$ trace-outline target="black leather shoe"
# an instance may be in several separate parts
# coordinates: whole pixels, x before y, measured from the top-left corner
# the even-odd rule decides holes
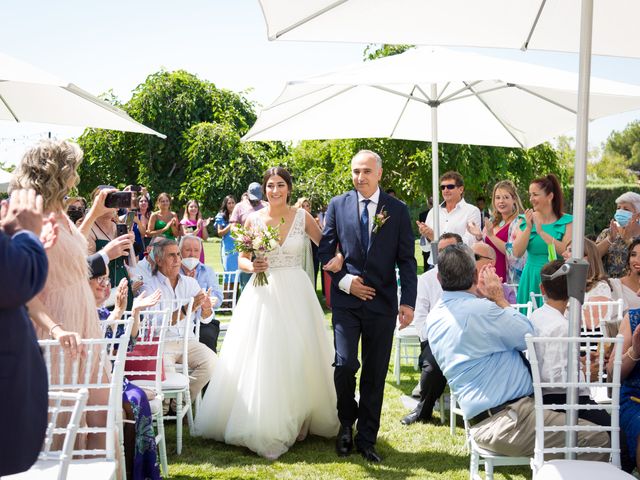
[[[358,448],[358,450],[361,454],[364,459],[370,462],[378,463],[382,461],[382,457],[378,454],[373,446],[369,446],[371,447],[366,447],[362,449]]]
[[[427,419],[420,416],[421,412],[417,410],[414,410],[400,420],[400,422],[404,425],[410,425],[417,422],[425,423],[429,423],[429,419]]]
[[[350,426],[341,426],[338,435],[336,439],[336,451],[339,456],[347,456],[351,454],[353,447],[353,428]]]

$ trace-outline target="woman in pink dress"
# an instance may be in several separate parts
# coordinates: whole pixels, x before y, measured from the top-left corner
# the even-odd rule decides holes
[[[196,200],[192,199],[187,202],[184,213],[183,218],[180,222],[182,236],[190,234],[195,235],[205,241],[208,239],[208,234],[207,227],[210,222],[210,219],[203,219],[200,209],[200,205]],[[205,259],[204,254],[204,248],[202,248],[200,256],[200,262],[204,263]]]
[[[80,339],[103,338],[95,306],[95,301],[88,282],[87,240],[69,219],[64,210],[64,199],[79,180],[77,169],[82,160],[82,150],[72,142],[45,140],[28,150],[14,173],[11,188],[33,189],[43,197],[43,209],[45,216],[54,215],[58,228],[58,236],[56,244],[46,251],[49,263],[48,277],[44,289],[28,304],[30,316],[34,322],[39,339],[56,338],[74,358],[80,353],[78,345]],[[106,412],[86,412],[86,423],[90,426],[104,426],[106,422]],[[92,389],[89,393],[88,405],[108,403],[108,391]],[[94,435],[87,437],[87,447],[91,449],[104,448],[104,435]],[[86,356],[80,355],[80,378],[87,367],[98,373],[98,364],[86,365]],[[59,374],[58,356],[51,357],[51,369],[54,379]],[[66,362],[65,377],[71,377],[71,362]]]
[[[493,188],[492,199],[493,215],[491,219],[486,221],[484,229],[481,233],[477,227],[474,228],[470,227],[469,230],[479,241],[483,240],[495,250],[496,254],[496,262],[495,266],[496,272],[503,282],[509,282],[507,255],[511,252],[508,252],[509,234],[509,228],[511,224],[524,210],[515,186],[510,180],[505,180],[497,183]]]

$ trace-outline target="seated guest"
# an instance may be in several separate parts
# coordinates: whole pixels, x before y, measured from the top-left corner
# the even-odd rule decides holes
[[[619,333],[623,335],[624,339],[621,372],[621,378],[622,384],[620,392],[620,426],[625,436],[629,455],[640,471],[640,401],[640,368],[638,364],[640,360],[640,339],[638,326],[640,325],[640,309],[631,309],[625,316],[622,322]],[[612,374],[614,357],[610,355],[608,369],[608,374]]]
[[[421,368],[421,375],[418,387],[420,394],[420,401],[413,411],[401,419],[401,424],[408,425],[418,422],[426,423],[431,420],[433,409],[436,401],[442,394],[446,385],[446,380],[432,354],[424,327],[426,318],[431,309],[439,299],[442,293],[442,289],[437,278],[437,265],[418,277],[416,305],[413,324],[419,333],[421,350],[419,361]],[[459,234],[448,232],[439,236],[438,251],[441,251],[448,246],[463,242]]]
[[[130,423],[124,422],[125,457],[127,468],[127,477],[136,480],[159,479],[160,475],[157,457],[155,435],[152,427],[153,423],[150,405],[145,391],[128,381],[126,376],[123,380],[122,402],[126,417],[134,421],[133,440],[129,432]],[[104,321],[113,321],[121,319],[126,308],[127,298],[127,279],[122,279],[117,288],[115,305],[112,313],[104,307],[104,303],[110,296],[111,290],[108,269],[103,275],[92,274],[89,283],[95,299],[99,318]],[[140,312],[145,309],[157,304],[161,296],[159,289],[148,297],[143,293],[133,300],[132,317],[134,321],[129,342],[129,350],[135,349],[135,343],[139,330]],[[106,337],[113,338],[111,327],[107,327]],[[117,338],[124,332],[121,326],[115,334]]]
[[[611,286],[614,298],[623,300],[625,314],[628,310],[640,308],[640,297],[638,293],[640,290],[640,238],[637,238],[630,243],[628,249],[628,253],[626,259],[626,275],[620,278],[611,278],[609,282]]]
[[[191,234],[181,237],[179,245],[182,258],[182,273],[188,277],[195,278],[201,288],[206,291],[212,302],[213,309],[222,303],[223,296],[218,283],[216,273],[211,267],[207,266],[200,262],[202,247],[202,239]],[[220,330],[220,322],[214,318],[208,323],[201,323],[199,341],[217,353],[217,342]]]
[[[541,271],[541,292],[545,297],[545,303],[531,314],[531,320],[537,336],[546,337],[568,337],[568,319],[564,316],[569,300],[566,275],[551,280],[547,278],[553,274],[564,264],[564,260],[556,260],[546,264]],[[547,344],[539,343],[535,345],[539,366],[541,381],[547,382],[557,381],[566,378],[566,374],[568,349],[566,344],[550,342]],[[610,416],[605,410],[579,410],[578,416],[593,423],[600,425],[610,425]],[[544,404],[562,403],[566,402],[565,388],[547,388],[542,391]],[[589,389],[584,388],[579,391],[579,400],[581,404],[596,404],[590,397]],[[580,374],[584,379],[584,373]]]
[[[496,263],[496,250],[486,243],[482,242],[473,244],[472,248],[476,262],[477,271],[480,271],[484,265],[489,265],[495,269]],[[502,286],[505,298],[509,304],[516,304],[516,295],[512,287],[503,282]]]
[[[214,317],[210,297],[199,286],[196,280],[180,273],[181,263],[179,248],[175,240],[162,238],[153,245],[153,255],[155,262],[152,275],[148,283],[143,284],[142,290],[150,294],[159,288],[162,293],[162,308],[169,306],[174,307],[172,322],[176,328],[172,328],[167,331],[166,338],[165,353],[174,356],[177,362],[181,362],[183,346],[177,340],[180,336],[183,319],[177,324],[180,312],[185,313],[184,306],[190,298],[194,299],[193,305],[194,319],[203,323],[209,323]],[[213,373],[217,357],[215,353],[197,340],[192,328],[189,328],[188,351],[188,365],[191,370],[190,377],[190,391],[191,399],[195,399],[204,386],[208,383]],[[182,306],[169,302],[177,300],[184,302]]]
[[[433,354],[444,374],[470,426],[470,434],[480,447],[503,455],[514,456],[533,456],[535,434],[535,420],[532,379],[522,354],[526,347],[524,336],[535,331],[527,318],[512,308],[505,298],[502,283],[491,266],[485,265],[480,272],[477,271],[472,250],[465,245],[454,245],[443,249],[438,260],[438,276],[443,289],[443,295],[426,318],[427,334]],[[604,447],[609,445],[609,438],[606,432],[578,432],[578,446]],[[544,411],[545,425],[565,425],[564,412]],[[554,432],[546,435],[545,446],[553,447],[565,446],[565,432]],[[582,459],[607,460],[608,454],[592,453],[582,455]],[[477,292],[485,297],[478,299]]]

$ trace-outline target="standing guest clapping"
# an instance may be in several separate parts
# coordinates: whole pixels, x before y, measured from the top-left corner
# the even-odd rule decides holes
[[[208,239],[208,233],[207,228],[210,222],[211,218],[203,219],[199,203],[193,199],[187,202],[184,213],[183,218],[180,222],[182,236],[190,234],[194,235],[205,241]],[[205,261],[204,248],[202,248],[200,252],[199,262],[204,263]]]
[[[45,364],[38,345],[34,329],[28,317],[25,305],[44,287],[48,270],[47,256],[39,238],[43,224],[42,213],[42,198],[32,190],[13,190],[10,203],[3,200],[0,210],[0,307],[0,350],[3,354],[0,370],[0,388],[3,398],[3,407],[0,413],[0,432],[4,432],[0,439],[0,476],[27,471],[36,460],[44,439],[47,420],[47,377]]]
[[[231,234],[231,228],[230,217],[235,207],[236,203],[235,198],[231,195],[227,195],[223,200],[220,210],[215,218],[214,225],[216,227],[218,236],[221,238],[221,257],[223,268],[225,272],[235,272],[238,268],[238,252],[235,251],[235,242]],[[225,284],[228,283],[226,275],[225,277]]]
[[[529,197],[532,208],[525,211],[524,215],[519,216],[520,220],[520,231],[517,235],[513,247],[514,256],[520,257],[527,253],[527,259],[518,288],[517,297],[518,303],[527,303],[530,299],[530,293],[540,294],[540,270],[546,263],[559,257],[565,249],[571,239],[572,225],[572,216],[563,212],[563,197],[559,180],[552,174],[534,180],[529,187]]]
[[[171,198],[169,194],[164,192],[159,194],[156,200],[156,203],[159,209],[158,211],[152,213],[148,223],[148,229],[146,233],[148,237],[161,236],[174,240],[180,236],[180,227],[178,218],[176,213],[171,210]]]

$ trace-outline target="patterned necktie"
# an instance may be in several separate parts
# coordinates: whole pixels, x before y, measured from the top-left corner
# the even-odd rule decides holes
[[[368,205],[370,202],[370,200],[367,199],[363,200],[364,206],[360,219],[361,241],[366,253],[368,251],[369,243],[369,216]]]

